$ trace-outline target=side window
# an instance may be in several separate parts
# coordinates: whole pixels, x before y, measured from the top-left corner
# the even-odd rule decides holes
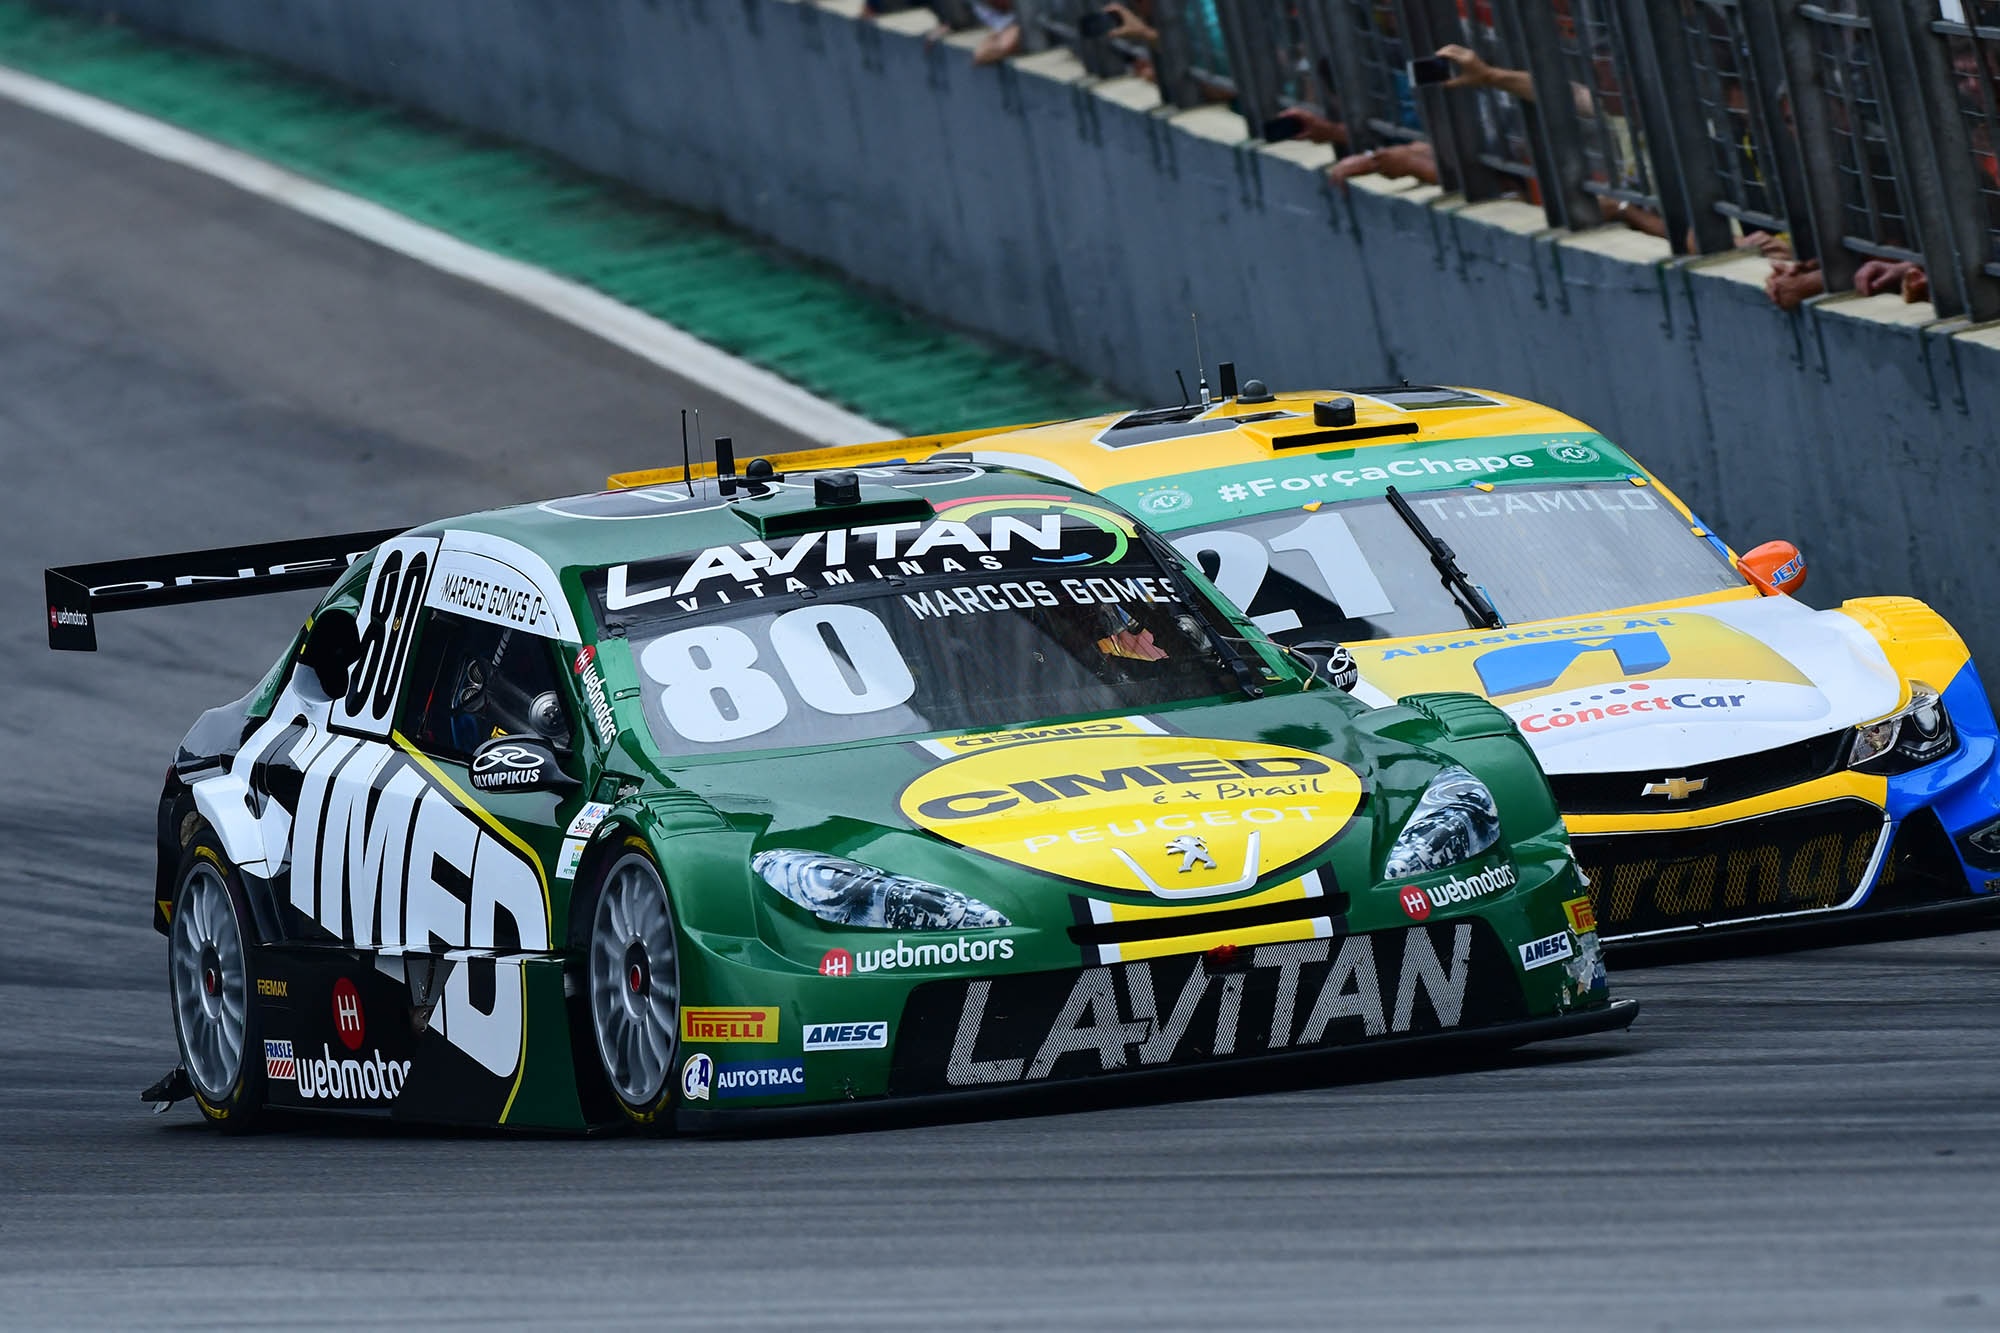
[[[464,763],[482,742],[500,735],[537,734],[563,748],[571,744],[571,722],[559,684],[550,641],[525,632],[432,609],[425,611],[414,664],[398,721],[399,730],[426,753]]]

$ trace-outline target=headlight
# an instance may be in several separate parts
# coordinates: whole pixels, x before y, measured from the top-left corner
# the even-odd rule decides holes
[[[1902,773],[1944,757],[1956,747],[1955,732],[1937,691],[1924,683],[1911,681],[1911,701],[1898,712],[1877,721],[1856,726],[1849,753],[1848,766],[1878,774]]]
[[[995,909],[963,893],[906,876],[897,875],[841,857],[790,849],[760,852],[752,861],[752,869],[780,894],[824,920],[837,925],[912,932],[987,929],[1009,926],[1009,920]]]
[[[1434,776],[1387,857],[1384,874],[1386,879],[1399,879],[1436,870],[1465,861],[1493,847],[1500,834],[1498,806],[1486,785],[1462,767],[1451,767]]]

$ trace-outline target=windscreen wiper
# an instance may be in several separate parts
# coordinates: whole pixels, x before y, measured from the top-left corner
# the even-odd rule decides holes
[[[1453,551],[1432,532],[1394,486],[1386,488],[1386,497],[1390,505],[1425,548],[1435,569],[1439,572],[1442,584],[1460,606],[1470,626],[1494,629],[1503,628],[1504,622],[1481,590],[1471,582],[1457,562]]]
[[[1190,587],[1185,602],[1216,645],[1217,652],[1247,697],[1260,698],[1267,692],[1256,672],[1240,652],[1231,645],[1230,626],[1218,625],[1197,590]],[[1146,547],[1163,569],[1170,571],[1182,571],[1187,559],[1151,530],[1142,527],[1138,530]]]

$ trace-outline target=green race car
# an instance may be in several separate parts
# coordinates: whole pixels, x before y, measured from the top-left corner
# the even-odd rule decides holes
[[[1369,710],[1235,615],[1195,569],[1127,514],[1074,488],[1003,468],[950,462],[786,477],[754,463],[745,476],[547,501],[401,530],[48,571],[51,646],[94,648],[97,612],[332,583],[294,641],[245,698],[202,715],[176,752],[159,807],[155,924],[164,934],[181,1065],[145,1096],[195,1099],[210,1121],[239,1129],[269,1111],[377,1112],[408,1120],[575,1130],[627,1122],[694,1128],[796,1108],[980,1092],[1431,1039],[1508,1044],[1629,1025],[1637,1005],[1611,1001],[1588,901],[1546,781],[1508,717],[1471,695],[1432,694]]]

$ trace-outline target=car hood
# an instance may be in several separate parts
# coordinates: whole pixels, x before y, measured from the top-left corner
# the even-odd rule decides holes
[[[1774,596],[1662,610],[1523,624],[1488,633],[1466,632],[1350,645],[1363,675],[1363,698],[1379,703],[1419,691],[1466,690],[1488,697],[1516,720],[1547,771],[1560,775],[1700,763],[1765,750],[1852,726],[1891,713],[1903,697],[1903,683],[1867,630],[1845,614],[1813,610],[1786,596]]]
[[[766,757],[676,768],[670,776],[753,837],[753,850],[795,848],[834,854],[963,887],[1013,915],[1048,875],[1074,891],[1114,891],[1174,901],[1228,898],[1338,858],[1343,876],[1373,880],[1378,824],[1396,827],[1444,761],[1430,751],[1376,734],[1352,716],[1353,702],[1318,692],[1214,706]]]

